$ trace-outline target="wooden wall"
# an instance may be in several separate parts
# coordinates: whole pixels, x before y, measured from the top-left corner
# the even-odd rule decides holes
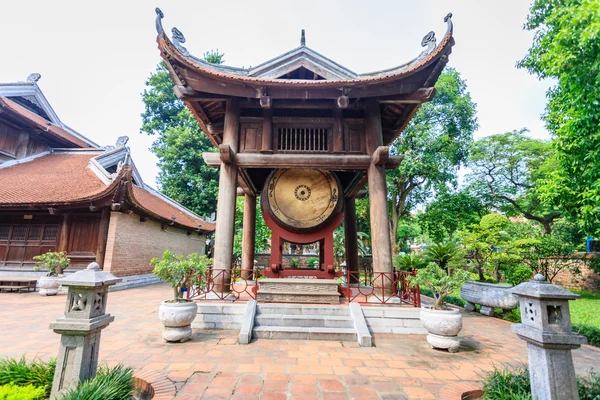
[[[3,121],[0,121],[0,162],[19,159],[42,152],[49,149],[49,147],[45,142],[33,137],[29,133],[19,129]]]

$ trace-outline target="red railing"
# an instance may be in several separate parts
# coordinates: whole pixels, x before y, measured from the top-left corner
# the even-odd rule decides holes
[[[416,307],[420,307],[420,290],[418,286],[411,286],[407,281],[407,276],[414,276],[416,272],[393,271],[395,272],[366,272],[368,271],[354,272],[348,271],[344,277],[345,281],[342,285],[342,292],[349,302],[355,301],[364,303],[397,304],[408,304]]]
[[[416,307],[420,307],[420,291],[418,286],[411,286],[407,281],[407,277],[416,274],[412,272],[374,272],[368,271],[354,272],[348,271],[341,278],[337,278],[340,282],[340,293],[350,302],[389,304],[407,304]],[[256,299],[256,294],[260,284],[256,279],[260,275],[260,271],[256,269],[242,269],[235,266],[230,270],[219,270],[211,269],[204,274],[199,285],[188,289],[187,294],[187,299],[241,300]]]
[[[256,294],[258,287],[256,283],[256,278],[260,272],[256,269],[244,269],[234,266],[231,270],[221,269],[222,270],[210,269],[203,275],[200,285],[188,289],[187,296],[188,299],[201,299],[230,300],[234,301],[238,299],[246,300],[251,299],[256,299]]]

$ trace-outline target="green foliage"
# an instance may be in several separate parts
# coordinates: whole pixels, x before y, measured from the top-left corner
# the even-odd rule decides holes
[[[439,243],[435,243],[426,247],[424,254],[428,261],[434,262],[439,266],[447,271],[451,268],[461,267],[464,262],[464,253],[460,247],[454,242]]]
[[[476,224],[487,211],[482,201],[468,190],[464,190],[452,193],[449,189],[445,188],[437,193],[434,200],[426,205],[425,211],[418,216],[418,221],[421,228],[431,238],[437,242],[441,242],[447,239],[452,240],[455,232],[472,224]]]
[[[146,88],[142,94],[145,110],[142,116],[143,123],[141,131],[147,134],[158,136],[152,146],[152,151],[158,158],[158,165],[160,170],[157,180],[163,193],[202,216],[209,216],[216,211],[219,170],[206,165],[202,157],[202,152],[215,151],[212,144],[183,102],[177,99],[173,91],[173,81],[162,62],[146,82]],[[221,60],[217,50],[216,55],[211,53],[207,55],[211,60],[216,61]]]
[[[586,337],[590,346],[600,347],[600,327],[588,325],[580,324],[573,324],[572,327],[573,331],[581,335]]]
[[[416,276],[409,276],[407,279],[411,285],[417,285],[421,287],[428,288],[433,292],[435,301],[434,309],[442,309],[444,298],[455,290],[461,287],[463,283],[467,281],[470,277],[468,272],[461,269],[457,269],[451,273],[447,273],[444,269],[440,268],[437,264],[430,262],[426,267],[417,271]]]
[[[34,256],[32,260],[36,261],[36,265],[33,270],[38,271],[42,268],[47,268],[49,272],[48,272],[47,276],[51,277],[61,275],[65,269],[69,266],[70,260],[66,255],[66,252],[48,252],[41,255]]]
[[[299,259],[295,258],[292,258],[290,261],[290,267],[295,269],[299,268]]]
[[[515,286],[521,283],[532,279],[533,274],[531,268],[522,264],[518,263],[508,268],[501,269],[503,273],[505,281],[514,286]]]
[[[132,393],[133,389],[133,369],[119,365],[113,368],[100,367],[95,377],[83,382],[76,387],[68,390],[60,398],[60,400],[122,400],[133,399]]]
[[[495,368],[492,372],[488,373],[484,380],[483,390],[485,393],[483,397],[484,400],[531,400],[530,375],[527,367],[512,369],[506,366],[502,369]],[[598,400],[600,397],[600,375],[591,371],[588,376],[578,377],[577,380],[578,392],[580,400]]]
[[[409,242],[414,240],[418,238],[421,234],[421,230],[416,218],[409,216],[405,216],[399,220],[396,235],[398,243],[398,249],[403,252],[407,253],[410,252]]]
[[[161,258],[153,258],[149,263],[154,267],[153,274],[163,281],[169,282],[174,291],[174,297],[173,301],[178,301],[182,296],[181,288],[189,288],[196,285],[200,285],[207,269],[210,265],[212,261],[205,255],[201,255],[194,253],[187,256],[179,255],[170,250],[166,250]]]
[[[260,253],[269,249],[270,245],[271,231],[266,225],[262,216],[259,203],[257,200],[256,209],[255,232],[255,251]],[[233,254],[238,260],[241,259],[242,251],[243,228],[244,198],[240,196],[236,198],[235,232]]]
[[[556,233],[538,236],[530,239],[521,239],[516,241],[512,244],[516,252],[521,258],[524,264],[537,273],[543,274],[550,283],[555,277],[563,270],[569,270],[575,274],[579,273],[577,265],[572,262],[572,255],[575,249],[572,243],[566,241]]]
[[[12,383],[0,386],[0,400],[41,400],[47,397],[45,389],[42,387],[36,387],[31,385],[23,386],[18,386]]]
[[[20,386],[26,386],[30,385],[41,388],[45,391],[46,396],[49,396],[56,365],[54,358],[47,362],[39,360],[28,361],[23,357],[19,360],[8,358],[4,359],[0,359],[0,385],[7,385],[11,383]]]
[[[483,388],[485,400],[531,400],[531,394],[529,373],[526,367],[510,370],[507,366],[503,369],[499,369],[495,367],[493,371],[489,373],[485,378]]]
[[[528,131],[523,130],[488,136],[478,140],[473,147],[469,162],[472,173],[468,177],[471,182],[479,182],[488,191],[488,195],[495,200],[493,204],[510,215],[522,216],[542,224],[546,233],[551,233],[551,223],[561,215],[556,207],[546,206],[540,202],[540,182],[545,179],[555,170],[557,162],[550,142],[529,138],[523,134]]]
[[[398,222],[416,203],[425,198],[423,187],[443,186],[456,180],[457,171],[467,157],[473,134],[477,127],[475,104],[467,90],[466,83],[455,69],[447,67],[440,76],[435,86],[436,94],[431,102],[423,104],[400,137],[391,144],[391,152],[405,156],[398,168],[387,172],[388,191],[391,202],[391,232],[396,235]],[[392,237],[392,242],[396,243],[396,237]]]
[[[410,253],[406,254],[399,254],[393,257],[393,264],[396,270],[403,271],[411,271],[415,269],[420,269],[426,267],[428,263],[426,258],[422,254],[414,253]]]
[[[507,261],[503,257],[502,252],[510,244],[510,237],[506,230],[510,224],[508,218],[500,214],[493,213],[483,216],[478,224],[472,227],[471,231],[464,234],[462,238],[463,244],[467,250],[470,263],[478,274],[480,281],[485,281],[485,272],[499,277],[499,269],[503,261]]]
[[[316,261],[317,265],[321,262],[320,261],[318,257],[312,257],[308,259],[307,263],[309,268],[313,268]]]
[[[600,228],[600,133],[600,108],[597,103],[600,96],[600,3],[596,0],[533,0],[525,29],[535,32],[533,43],[526,56],[518,65],[541,78],[551,78],[556,84],[547,91],[548,101],[544,117],[548,130],[555,136],[554,145],[557,152],[558,167],[542,187],[542,199],[549,204],[556,204],[588,234],[597,234]]]
[[[458,296],[452,295],[448,295],[444,298],[444,302],[448,304],[452,304],[460,307],[464,307],[465,306],[467,302],[460,297]],[[420,288],[420,292],[422,295],[427,296],[433,298],[434,296],[433,292],[430,289],[426,288]]]

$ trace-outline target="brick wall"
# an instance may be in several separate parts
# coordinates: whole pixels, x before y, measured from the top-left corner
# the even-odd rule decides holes
[[[554,278],[553,283],[558,284],[569,289],[581,289],[596,292],[600,292],[600,274],[598,274],[589,268],[588,263],[581,260],[573,260],[572,262],[578,266],[580,272],[579,274],[575,274],[567,270],[562,271]]]
[[[111,212],[105,257],[104,270],[108,271],[117,276],[127,276],[151,273],[152,269],[149,262],[152,258],[161,256],[164,251],[168,249],[181,254],[188,254],[196,252],[204,254],[206,236],[193,233],[188,237],[186,231],[169,226],[165,226],[164,230],[161,229],[161,224],[152,220],[141,222],[138,215],[134,213],[129,215],[118,212]]]

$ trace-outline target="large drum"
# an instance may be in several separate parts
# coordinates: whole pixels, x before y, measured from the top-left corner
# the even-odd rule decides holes
[[[267,212],[277,224],[287,230],[299,232],[308,232],[316,230],[330,222],[333,216],[341,211],[342,205],[342,190],[341,185],[335,174],[329,171],[316,169],[277,169],[270,174],[264,187],[261,197],[261,205],[263,212]]]

